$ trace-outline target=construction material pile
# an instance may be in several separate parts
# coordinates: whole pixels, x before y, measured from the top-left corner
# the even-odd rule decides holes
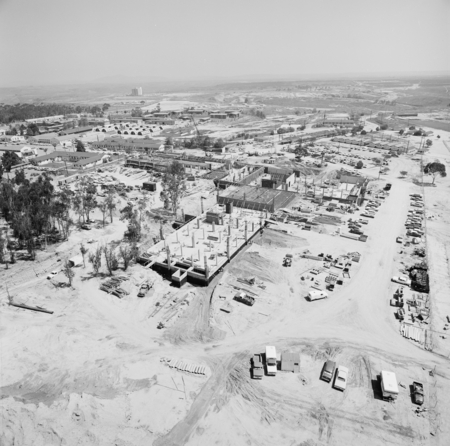
[[[102,283],[100,286],[100,290],[107,292],[108,294],[112,294],[118,297],[118,298],[122,298],[130,293],[119,286],[124,282],[130,279],[126,276],[115,276]]]

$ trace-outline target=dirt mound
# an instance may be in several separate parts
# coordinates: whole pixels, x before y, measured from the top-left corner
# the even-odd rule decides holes
[[[296,248],[308,245],[307,240],[299,237],[290,235],[276,230],[266,229],[264,232],[262,237],[256,236],[253,243],[260,245],[270,245],[271,247],[286,248]]]
[[[246,252],[240,258],[233,262],[229,270],[230,274],[231,274],[238,278],[245,278],[254,277],[263,281],[275,283],[279,280],[283,272],[281,266],[274,262],[262,256],[256,252]]]

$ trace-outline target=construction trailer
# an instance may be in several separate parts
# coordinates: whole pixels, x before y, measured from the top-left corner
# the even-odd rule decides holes
[[[300,353],[296,352],[283,352],[281,356],[281,370],[290,372],[299,373],[300,371]]]
[[[381,371],[381,385],[382,395],[383,399],[392,400],[398,399],[399,390],[395,373],[388,371]]]

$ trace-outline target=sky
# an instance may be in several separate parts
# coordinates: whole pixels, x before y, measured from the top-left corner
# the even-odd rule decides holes
[[[223,78],[270,79],[313,75],[376,74],[384,73],[411,74],[415,72],[450,72],[450,0],[156,0],[0,0],[0,87],[78,83],[110,80],[191,80]]]

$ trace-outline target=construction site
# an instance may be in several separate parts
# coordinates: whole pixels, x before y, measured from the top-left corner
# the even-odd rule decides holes
[[[12,169],[1,184],[9,199],[2,202],[0,237],[4,237],[0,276],[0,444],[6,446],[51,445],[140,446],[281,445],[292,446],[355,445],[438,446],[450,444],[450,376],[449,369],[450,335],[449,272],[450,220],[449,177],[423,168],[437,160],[450,167],[450,131],[430,135],[427,126],[420,137],[389,129],[377,131],[379,114],[367,113],[354,129],[350,115],[294,112],[285,108],[264,117],[245,112],[250,106],[237,89],[220,94],[230,102],[176,101],[178,92],[141,107],[155,111],[148,118],[165,135],[157,140],[128,138],[96,141],[95,148],[104,151],[105,161],[79,170],[57,169],[45,185],[56,189],[51,206],[38,213],[53,212],[50,233],[33,237],[35,252],[17,234],[17,223],[6,206],[11,195],[21,192],[34,178],[39,186],[44,180],[45,164]],[[300,93],[271,88],[246,92],[250,102],[262,97],[268,103],[296,93],[309,101],[321,94],[320,85]],[[169,133],[180,140],[205,136],[231,138],[215,150],[174,146],[164,140]],[[174,166],[179,169],[179,201],[167,199],[168,175]],[[110,120],[123,123],[141,118],[114,112]],[[348,95],[345,86],[324,89],[327,94]],[[112,107],[125,108],[126,97],[121,96]],[[113,124],[103,124],[97,133],[107,133]],[[119,153],[110,161],[107,144]],[[283,133],[294,123],[306,127]],[[90,150],[73,158],[91,159]],[[65,202],[72,203],[66,215],[61,210]]]

